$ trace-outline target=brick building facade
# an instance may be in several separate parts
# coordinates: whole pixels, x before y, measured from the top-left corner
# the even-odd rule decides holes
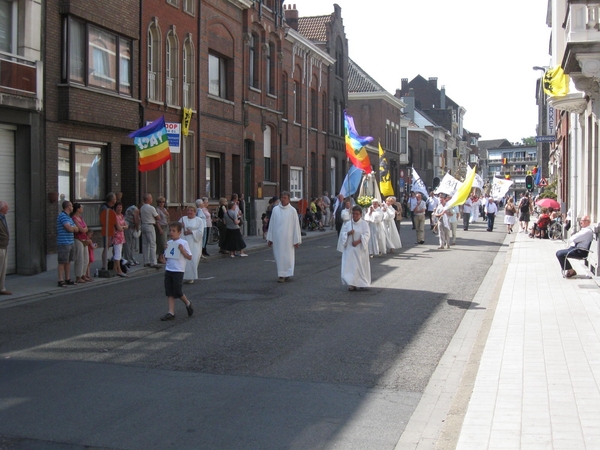
[[[44,52],[48,57],[45,62],[45,135],[46,163],[45,174],[46,192],[53,194],[53,202],[46,203],[46,253],[54,253],[56,248],[56,219],[62,199],[83,203],[85,220],[92,228],[99,225],[98,210],[108,192],[124,192],[123,202],[130,203],[137,201],[135,187],[131,182],[137,178],[136,152],[132,142],[126,135],[140,126],[139,75],[140,3],[132,0],[74,0],[68,1],[50,0],[46,2],[45,19],[46,38]],[[56,257],[48,258],[48,266],[56,265]]]

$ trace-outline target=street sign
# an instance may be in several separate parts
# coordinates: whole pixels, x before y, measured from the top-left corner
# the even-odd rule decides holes
[[[549,136],[536,136],[535,138],[536,142],[540,142],[544,143],[555,142],[556,140],[556,136],[552,135],[547,135]]]
[[[544,187],[548,186],[547,179],[542,177],[542,178],[538,186]]]

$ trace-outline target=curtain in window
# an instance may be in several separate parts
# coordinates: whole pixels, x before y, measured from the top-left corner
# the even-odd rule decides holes
[[[0,50],[5,52],[12,53],[13,51],[13,44],[12,39],[13,31],[12,14],[13,2],[6,0],[0,0]]]
[[[85,28],[84,24],[73,19],[69,19],[69,58],[70,64],[69,68],[70,72],[69,76],[70,80],[82,83],[84,83],[85,79],[84,69],[85,67]]]

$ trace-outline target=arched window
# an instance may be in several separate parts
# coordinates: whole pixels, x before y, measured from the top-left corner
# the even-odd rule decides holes
[[[293,101],[294,103],[294,123],[301,123],[302,112],[301,89],[301,83],[298,81],[294,81]]]
[[[183,106],[187,108],[194,108],[195,91],[194,74],[195,61],[193,47],[191,40],[191,36],[188,36],[184,43],[183,52],[183,69],[182,73],[183,77]]]
[[[158,101],[162,100],[160,95],[161,89],[160,77],[161,71],[160,49],[161,43],[161,36],[160,31],[154,21],[150,26],[148,30],[147,66],[148,79],[147,96],[149,100]]]
[[[270,42],[267,54],[266,83],[267,92],[275,96],[276,74],[276,45],[274,42]]]
[[[259,37],[256,33],[252,33],[250,38],[249,45],[249,85],[254,88],[259,89],[259,45],[260,41]]]
[[[179,105],[178,90],[179,85],[178,62],[178,43],[177,38],[173,31],[170,31],[167,36],[166,55],[166,103],[170,105]]]
[[[271,157],[272,135],[272,129],[268,125],[263,133],[263,144],[264,166],[264,181],[272,181],[272,161]]]

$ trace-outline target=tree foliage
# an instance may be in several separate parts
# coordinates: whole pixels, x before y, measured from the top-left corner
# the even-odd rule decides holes
[[[522,141],[523,145],[528,146],[535,146],[536,144],[535,137],[533,136],[529,137],[522,138]]]
[[[556,191],[557,187],[557,180],[556,180],[546,186],[543,192],[539,195],[538,199],[549,198],[556,200],[557,200],[557,195]]]

